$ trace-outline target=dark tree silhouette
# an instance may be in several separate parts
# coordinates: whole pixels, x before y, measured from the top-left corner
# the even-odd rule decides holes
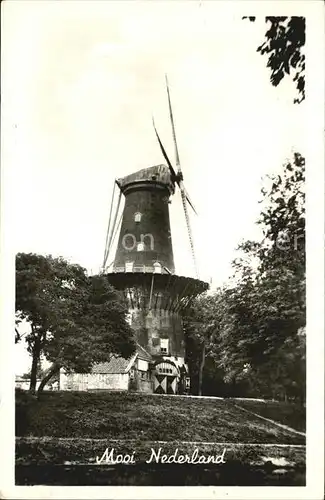
[[[301,103],[305,98],[305,56],[303,52],[303,48],[305,44],[305,18],[295,16],[291,17],[265,17],[268,28],[265,34],[265,41],[256,49],[263,55],[268,54],[267,67],[271,69],[270,82],[276,87],[282,80],[286,74],[291,75],[298,91],[298,97],[294,98],[294,103]],[[257,19],[253,16],[245,16],[244,19],[248,19],[253,22]]]

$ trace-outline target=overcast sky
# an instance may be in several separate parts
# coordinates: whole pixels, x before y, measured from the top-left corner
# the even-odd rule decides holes
[[[152,128],[152,114],[170,157],[174,160],[172,139],[164,79],[164,74],[168,73],[181,162],[186,186],[199,215],[191,216],[194,240],[201,277],[218,285],[227,280],[236,245],[242,240],[259,236],[254,223],[259,213],[261,176],[279,171],[283,162],[295,151],[305,154],[305,104],[293,105],[296,89],[289,77],[276,88],[271,87],[266,59],[255,51],[264,38],[266,26],[262,17],[254,23],[241,19],[241,13],[233,8],[235,2],[202,1],[164,2],[43,2],[11,2],[6,14],[5,51],[6,83],[10,88],[6,111],[8,125],[6,158],[14,193],[11,214],[15,251],[60,255],[96,273],[102,264],[109,208],[114,179],[140,169],[164,162]],[[171,207],[171,220],[176,270],[178,274],[193,275],[192,263],[179,194],[175,194]]]

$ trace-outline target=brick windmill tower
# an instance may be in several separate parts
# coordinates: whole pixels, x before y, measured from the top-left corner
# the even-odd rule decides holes
[[[112,218],[112,202],[104,256],[103,269],[110,283],[117,289],[123,291],[129,305],[130,319],[131,324],[136,333],[137,341],[152,357],[150,376],[153,392],[174,394],[184,391],[187,369],[185,362],[184,340],[181,313],[197,295],[208,289],[208,284],[196,278],[178,276],[175,272],[169,212],[170,197],[180,188],[182,202],[195,271],[197,272],[188,208],[188,204],[194,211],[193,205],[184,186],[178,151],[167,76],[166,82],[170,116],[176,156],[176,172],[173,167],[162,144],[154,123],[154,128],[159,145],[167,165],[162,164],[142,169],[125,177],[116,179],[114,186],[118,188],[119,195],[115,214]],[[107,262],[114,239],[119,231],[118,244],[113,262],[107,267]],[[124,208],[119,221],[117,222],[122,194],[125,199]]]

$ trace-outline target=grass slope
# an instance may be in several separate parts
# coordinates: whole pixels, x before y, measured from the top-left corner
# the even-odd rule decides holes
[[[284,425],[286,425],[298,431],[305,432],[306,430],[306,421],[305,408],[296,404],[291,403],[267,401],[267,402],[250,400],[233,400],[235,404],[264,417],[278,422]]]
[[[304,444],[304,437],[296,435],[242,411],[227,400],[196,399],[171,396],[159,396],[123,393],[53,392],[44,393],[39,401],[26,393],[16,392],[16,436],[50,436],[60,438],[79,438],[157,441],[186,441],[242,443],[269,443]]]
[[[248,414],[228,400],[198,399],[182,397],[145,395],[121,393],[77,393],[52,392],[44,393],[39,400],[19,390],[16,395],[16,458],[15,479],[16,485],[121,485],[144,486],[171,485],[177,486],[220,485],[245,486],[260,485],[305,486],[305,454],[304,437],[278,427],[255,416]],[[150,457],[152,448],[157,452],[160,448],[167,457],[173,455],[177,448],[179,455],[192,455],[197,447],[200,455],[221,455],[225,449],[225,462],[220,465],[145,463]],[[116,454],[135,454],[135,464],[131,466],[122,464],[112,465],[108,464],[96,465],[96,456],[101,457],[106,449],[115,449]]]

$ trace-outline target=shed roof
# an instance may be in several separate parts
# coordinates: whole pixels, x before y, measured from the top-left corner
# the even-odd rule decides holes
[[[151,355],[143,347],[138,344],[137,345],[137,353],[139,358],[146,361],[151,362],[153,359]]]
[[[122,357],[114,356],[108,361],[103,363],[99,363],[94,365],[91,373],[96,374],[119,374],[128,373],[137,357],[148,362],[152,361],[151,355],[141,346],[137,343],[136,352],[133,356],[128,359]]]
[[[135,355],[130,359],[125,359],[121,357],[114,356],[107,362],[101,363],[94,365],[92,369],[92,373],[97,374],[108,374],[127,373],[130,363],[135,356]]]

